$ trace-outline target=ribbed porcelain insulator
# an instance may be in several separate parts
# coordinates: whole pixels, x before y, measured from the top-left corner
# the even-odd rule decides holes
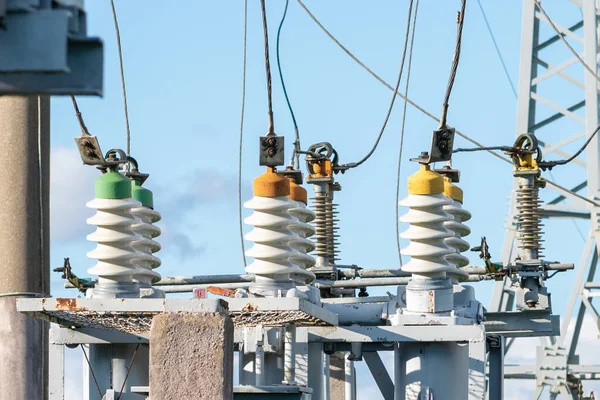
[[[87,271],[88,273],[99,277],[99,285],[104,281],[110,281],[118,283],[132,283],[132,278],[139,270],[133,261],[140,255],[133,247],[132,242],[140,238],[132,229],[132,225],[136,223],[136,219],[130,210],[141,205],[137,200],[129,198],[127,199],[95,199],[87,203],[87,207],[98,210],[94,216],[87,219],[88,224],[97,226],[96,231],[87,236],[88,241],[97,242],[97,248],[87,253],[88,258],[97,259],[98,263]]]
[[[161,229],[153,224],[161,220],[161,214],[149,207],[141,206],[130,210],[137,220],[132,226],[133,231],[139,235],[140,237],[132,243],[133,247],[140,253],[135,262],[140,269],[134,276],[134,280],[144,284],[151,284],[161,279],[161,275],[153,270],[161,265],[161,260],[152,254],[157,252],[161,249],[161,245],[153,239],[157,237],[161,234]]]
[[[294,201],[295,205],[289,211],[290,215],[297,218],[298,222],[290,225],[290,230],[298,235],[290,241],[290,246],[298,252],[291,257],[291,261],[302,269],[300,274],[307,283],[315,279],[315,274],[307,270],[315,265],[316,261],[309,253],[314,250],[316,246],[314,242],[308,238],[315,234],[315,228],[309,222],[313,221],[316,217],[315,213],[311,210],[307,208],[303,202]]]
[[[410,227],[400,235],[403,239],[410,239],[410,244],[401,251],[402,255],[410,256],[411,260],[402,267],[403,271],[412,273],[419,278],[428,278],[443,277],[447,271],[451,270],[455,267],[444,258],[455,251],[446,245],[445,239],[454,235],[444,226],[444,222],[452,220],[452,217],[443,210],[443,206],[450,204],[450,200],[442,194],[434,195],[411,195],[399,202],[399,206],[405,206],[410,208],[409,212],[400,218],[400,221],[409,223]]]
[[[471,233],[470,228],[462,223],[471,219],[471,213],[463,208],[461,203],[455,200],[450,199],[453,203],[443,206],[444,211],[452,216],[453,220],[444,222],[445,227],[455,235],[445,239],[446,244],[456,251],[446,256],[446,259],[456,267],[456,268],[446,273],[456,281],[464,280],[468,277],[468,273],[461,269],[469,264],[469,259],[460,253],[470,250],[470,244],[461,238],[467,236]]]
[[[286,196],[278,197],[262,197],[256,196],[251,200],[245,203],[244,207],[254,210],[253,214],[243,222],[255,228],[244,237],[248,240],[254,242],[254,246],[245,252],[247,256],[254,258],[254,261],[245,268],[246,273],[255,274],[257,278],[262,278],[276,280],[288,280],[291,274],[296,274],[303,271],[289,259],[297,253],[289,244],[297,235],[290,230],[290,225],[297,223],[297,219],[289,214],[289,209],[295,206],[295,202]]]

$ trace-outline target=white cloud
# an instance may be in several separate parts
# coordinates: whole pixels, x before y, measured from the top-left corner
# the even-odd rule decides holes
[[[85,234],[94,230],[86,224],[86,219],[93,214],[93,210],[86,208],[85,203],[94,198],[94,181],[100,174],[95,168],[83,165],[79,155],[75,148],[56,147],[51,150],[50,214],[51,238],[52,242],[66,242],[83,238]]]

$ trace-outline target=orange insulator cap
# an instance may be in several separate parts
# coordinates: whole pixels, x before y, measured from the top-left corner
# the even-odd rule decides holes
[[[409,194],[420,195],[442,194],[444,190],[444,181],[441,175],[431,170],[429,165],[421,165],[419,171],[415,173],[408,178],[408,190]]]
[[[254,196],[265,197],[277,197],[288,196],[290,193],[290,183],[289,179],[283,177],[276,172],[275,168],[269,167],[265,173],[255,179],[253,183],[253,192]]]
[[[290,182],[290,191],[289,198],[296,201],[304,203],[306,206],[308,197],[307,196],[307,190],[305,189],[300,185],[294,182],[292,178],[289,178]]]
[[[445,196],[450,198],[461,203],[462,205],[463,201],[463,190],[457,186],[453,184],[450,178],[446,176],[444,176],[444,194]]]

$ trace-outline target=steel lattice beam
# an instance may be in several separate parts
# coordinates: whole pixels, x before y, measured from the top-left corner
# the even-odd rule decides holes
[[[568,52],[561,38],[556,33],[546,38],[540,38],[550,25],[533,0],[523,0],[523,10],[516,135],[524,132],[535,133],[539,138],[545,154],[552,152],[557,156],[567,158],[571,155],[564,147],[571,144],[581,144],[599,125],[598,95],[598,79],[582,67],[577,69],[577,76],[572,72],[579,61]],[[600,209],[595,204],[594,198],[598,198],[600,142],[596,136],[585,151],[585,161],[577,160],[570,165],[569,183],[563,182],[561,186],[572,187],[574,182],[581,182],[569,192],[548,186],[547,190],[554,190],[559,195],[543,207],[545,218],[571,218],[590,219],[590,233],[582,253],[582,258],[577,267],[577,276],[563,319],[560,337],[553,337],[539,348],[548,350],[543,358],[538,355],[538,366],[506,366],[505,376],[509,378],[526,379],[537,379],[538,389],[534,398],[538,398],[548,385],[553,399],[559,394],[572,398],[573,394],[566,382],[544,380],[539,371],[548,366],[543,364],[560,359],[571,380],[598,379],[600,366],[578,366],[577,346],[586,309],[590,310],[597,321],[598,315],[592,305],[593,293],[590,284],[594,280],[598,258],[597,233]],[[581,20],[567,27],[561,20],[563,13],[550,15],[562,37],[570,42],[583,59],[593,70],[598,71],[598,17],[596,0],[579,2],[573,1],[562,6],[581,10]],[[512,195],[501,261],[507,264],[517,256],[515,195]],[[514,308],[514,293],[510,286],[510,280],[496,283],[490,307],[490,311],[508,311]],[[573,125],[580,125],[571,135],[553,143],[544,136],[554,123],[565,118]],[[561,105],[562,91],[553,89],[553,84],[558,80],[568,83],[582,95],[580,99],[566,106]],[[549,54],[569,54],[561,61],[550,63],[545,56]],[[568,329],[576,309],[576,318],[571,340],[567,340]],[[588,189],[585,197],[593,201],[584,203],[580,198],[582,189]],[[556,358],[565,343],[569,343],[563,358]],[[543,110],[553,110],[553,114],[541,116]]]

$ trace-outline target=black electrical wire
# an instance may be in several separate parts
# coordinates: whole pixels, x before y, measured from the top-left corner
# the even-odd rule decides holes
[[[579,156],[586,148],[592,140],[597,134],[600,129],[599,125],[592,133],[580,149],[570,157],[567,159],[548,161],[543,161],[538,164],[540,168],[544,170],[548,169],[550,170],[554,167],[560,165],[565,165],[569,163]]]
[[[457,31],[456,46],[452,63],[451,71],[445,95],[440,122],[440,128],[444,128],[447,127],[447,116],[450,96],[453,88],[460,57],[462,38],[462,32],[464,24],[464,19],[466,4],[466,0],[462,0],[462,5],[457,17]]]
[[[396,184],[395,207],[396,238],[398,257],[400,266],[404,265],[403,264],[400,245],[399,220],[398,205],[399,201],[400,183],[401,168],[403,151],[403,147],[405,132],[405,127],[408,103],[406,99],[408,95],[410,80],[413,54],[417,17],[419,5],[419,0],[416,0],[415,7],[410,44],[408,64],[406,81],[405,85],[403,109],[403,115],[402,119],[400,140],[398,156]]]
[[[77,100],[76,99],[74,95],[70,95],[76,114],[82,133],[82,135],[86,135],[90,136],[91,135],[89,132],[82,115],[78,106]]]
[[[376,150],[386,128],[393,109],[397,93],[399,88],[404,67],[410,33],[411,21],[413,4],[413,0],[409,0],[409,4],[405,35],[400,68],[397,80],[389,106],[382,126],[375,142],[371,149],[361,160],[357,162],[340,165],[340,169],[343,170],[358,167],[369,159]]]
[[[266,81],[267,89],[268,111],[268,130],[267,135],[275,135],[274,126],[273,110],[272,99],[272,83],[270,63],[269,53],[268,32],[266,9],[265,0],[260,1],[261,6],[263,27],[265,58]]]
[[[457,148],[453,150],[453,153],[467,152],[488,151],[493,151],[493,150],[509,152],[514,153],[523,153],[527,152],[512,146],[488,146],[488,147],[466,148]]]
[[[124,105],[124,111],[126,126],[126,154],[130,157],[131,137],[128,110],[126,85],[125,81],[123,57],[122,50],[120,33],[116,10],[114,0],[110,0],[116,35],[118,52],[120,71],[120,78],[121,80]]]
[[[299,168],[298,164],[300,145],[300,139],[299,130],[297,122],[287,91],[283,75],[281,66],[280,53],[280,40],[282,28],[286,18],[289,4],[289,0],[286,0],[284,11],[278,28],[276,42],[276,58],[279,75],[283,91],[288,108],[293,122],[295,133],[295,137],[294,150],[290,164],[292,167],[295,158],[296,162],[295,168]]]

